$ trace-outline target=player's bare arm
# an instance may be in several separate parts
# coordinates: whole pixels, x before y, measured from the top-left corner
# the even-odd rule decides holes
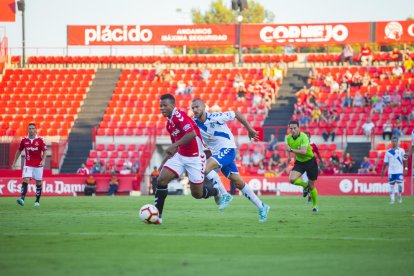
[[[388,166],[388,163],[384,163],[381,173],[381,177],[384,177],[385,171]]]
[[[20,150],[18,150],[15,155],[14,162],[13,160],[12,166],[12,170],[16,169],[16,163],[22,151]]]
[[[170,156],[174,155],[177,151],[179,146],[189,143],[190,141],[196,137],[196,133],[193,131],[186,134],[179,140],[173,144],[168,147],[166,151],[167,155],[171,155]]]
[[[257,131],[253,129],[249,122],[246,119],[243,114],[242,114],[238,111],[234,111],[236,119],[247,129],[249,138],[251,139],[258,140],[259,138]]]
[[[43,151],[42,158],[41,163],[40,161],[40,166],[43,167],[45,166],[45,164],[47,156],[47,152],[45,151]]]

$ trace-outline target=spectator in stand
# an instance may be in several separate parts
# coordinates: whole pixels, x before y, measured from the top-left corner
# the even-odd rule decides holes
[[[201,71],[201,81],[203,81],[208,82],[210,77],[210,71],[207,65],[205,65],[203,69]]]
[[[395,63],[395,64],[399,64],[402,60],[402,54],[400,50],[398,48],[394,47],[390,54],[391,60],[396,62]]]
[[[281,165],[281,158],[280,154],[276,151],[274,151],[270,158],[268,162],[268,168],[269,172],[274,166],[277,167]]]
[[[402,101],[401,97],[398,92],[397,89],[396,89],[390,97],[390,103],[393,107],[400,106],[401,104],[401,99]]]
[[[88,168],[86,167],[84,163],[82,163],[80,168],[77,170],[77,174],[86,176],[90,174],[88,173],[90,173]]]
[[[343,66],[345,61],[349,63],[349,65],[353,65],[353,60],[354,52],[350,44],[346,44],[341,53],[340,59],[341,61],[341,63]]]
[[[389,140],[391,140],[393,133],[393,127],[390,121],[391,120],[387,120],[385,124],[384,122],[382,129],[383,127],[383,131],[382,134],[383,140],[385,140],[387,135],[389,138]]]
[[[371,106],[372,106],[377,102],[379,101],[380,97],[379,97],[377,92],[375,92],[373,96],[372,94],[371,101]]]
[[[334,79],[331,73],[332,72],[328,72],[326,76],[325,75],[324,83],[325,87],[330,87],[331,84]]]
[[[282,68],[280,68],[279,64],[275,64],[272,69],[274,73],[273,78],[273,82],[282,81],[283,79],[283,75],[284,73]]]
[[[120,171],[119,174],[124,175],[131,174],[131,169],[124,165]]]
[[[186,95],[191,94],[194,90],[194,85],[192,81],[190,80],[188,83],[187,88],[186,86],[185,93]]]
[[[124,167],[129,170],[132,170],[132,166],[133,166],[132,162],[129,160],[127,158],[123,164],[123,168]]]
[[[403,126],[401,121],[398,117],[395,121],[395,122],[393,130],[393,137],[397,138],[398,140],[403,134]]]
[[[175,91],[175,95],[184,94],[185,94],[186,90],[186,85],[184,81],[183,80],[179,80],[177,83],[177,89]]]
[[[353,104],[353,99],[350,95],[350,93],[349,88],[346,95],[343,99],[342,102],[342,107],[352,107],[354,103]],[[362,97],[361,98],[362,100]]]
[[[345,79],[347,78],[343,77],[339,86],[339,92],[342,93],[348,92],[350,87],[349,82]]]
[[[164,69],[164,65],[162,64],[160,60],[157,60],[153,65],[155,68],[155,74],[154,81],[164,81],[165,75],[166,73]]]
[[[137,160],[135,160],[131,168],[131,172],[134,173],[138,173],[139,169],[139,161]]]
[[[371,137],[372,131],[375,126],[372,121],[371,118],[367,118],[366,121],[361,127],[365,136],[369,139]]]
[[[369,160],[368,157],[365,156],[363,159],[363,160],[360,165],[360,168],[358,170],[358,174],[367,174],[371,172],[372,170],[372,166],[373,166]]]
[[[352,158],[349,152],[347,152],[345,156],[345,157],[342,162],[341,167],[343,173],[352,173],[354,163],[355,163]]]
[[[402,94],[402,98],[405,100],[412,100],[410,99],[414,98],[412,90],[409,83],[407,83],[404,90]]]
[[[334,166],[337,167],[339,167],[340,161],[338,156],[337,155],[336,151],[332,151],[332,154],[329,160],[329,163]]]
[[[410,111],[407,106],[403,106],[401,112],[399,116],[399,119],[402,121],[410,121]],[[413,111],[414,113],[414,108]]]
[[[301,126],[307,127],[309,124],[309,117],[303,112],[299,112],[299,116],[298,120]]]
[[[369,47],[367,43],[364,43],[363,46],[360,51],[360,57],[361,65],[364,66],[369,66],[371,65],[373,60],[372,51],[370,47]]]
[[[154,166],[150,176],[151,182],[151,194],[154,195],[156,190],[157,184],[157,180],[160,173],[160,171],[156,168],[158,167]]]
[[[263,163],[263,160],[264,156],[263,155],[258,148],[255,148],[253,153],[251,157],[253,167],[254,166],[259,166],[260,163]]]
[[[243,79],[241,73],[237,73],[234,78],[233,82],[233,86],[236,90],[237,92],[240,86],[245,87],[245,84]]]
[[[363,87],[367,87],[370,86],[371,82],[371,79],[368,73],[369,72],[365,72],[363,76],[362,75],[361,84]]]
[[[359,73],[360,72],[356,71],[352,78],[351,82],[351,86],[355,87],[359,87],[362,86],[363,83],[362,82],[363,78],[362,77]]]
[[[327,123],[327,126],[325,128],[323,133],[322,134],[323,138],[325,142],[328,142],[330,135],[331,137],[331,141],[334,142],[336,134],[334,130],[334,128],[333,121],[329,120]]]
[[[408,54],[405,59],[403,65],[406,73],[407,72],[413,72],[413,70],[414,64],[412,59]]]
[[[247,151],[243,153],[242,158],[242,165],[247,167],[252,165],[251,157],[249,151]]]
[[[320,119],[322,113],[318,106],[317,105],[311,113],[311,121],[319,123]]]
[[[264,78],[263,81],[271,81],[273,78],[273,71],[270,65],[271,64],[267,64],[265,68],[264,68],[262,73]]]
[[[268,142],[267,150],[271,151],[274,150],[275,150],[275,148],[277,144],[277,142],[278,142],[276,137],[273,133],[272,135],[271,133],[270,138]]]
[[[259,175],[265,175],[266,171],[266,170],[264,166],[263,162],[261,162],[260,161],[259,166],[257,173]]]
[[[85,181],[85,185],[84,192],[85,196],[90,196],[95,195],[96,191],[96,187],[97,183],[95,179],[94,178],[92,173],[90,173],[88,177]]]
[[[340,87],[337,81],[333,80],[332,80],[330,84],[330,93],[332,94],[336,93],[336,94],[340,93]]]
[[[370,107],[372,102],[372,99],[369,93],[370,92],[366,92],[364,95],[364,106],[366,107]]]
[[[171,67],[171,65],[167,65],[167,69],[165,70],[165,74],[164,79],[166,82],[170,82],[170,83],[174,80],[176,75],[175,74],[174,70]]]
[[[410,121],[414,120],[414,109],[412,109],[412,110],[409,117],[409,121]]]
[[[95,159],[94,164],[91,170],[92,174],[99,174],[101,173],[102,165],[101,163],[96,160]]]
[[[372,107],[373,107],[371,111],[371,114],[377,113],[379,114],[383,114],[385,105],[385,104],[381,97],[378,101],[374,102]]]
[[[353,106],[356,107],[362,107],[364,104],[364,100],[362,96],[359,91],[357,92],[356,92],[353,102]]]
[[[385,105],[386,106],[392,105],[391,104],[391,96],[389,95],[389,91],[387,90],[385,90],[382,96],[382,100]]]
[[[401,78],[403,74],[403,70],[397,63],[393,69],[392,68],[391,74],[392,72],[392,77],[395,78],[401,79],[399,78]]]
[[[119,180],[115,172],[113,172],[109,181],[109,184],[108,195],[115,195],[118,190],[119,182]]]

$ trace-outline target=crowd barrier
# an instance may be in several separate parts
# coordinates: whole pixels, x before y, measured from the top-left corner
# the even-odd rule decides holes
[[[325,176],[325,175],[318,178],[316,186],[320,195],[356,196],[384,196],[389,194],[389,185],[386,177],[382,177],[375,175],[339,175]],[[271,177],[261,176],[243,176],[245,182],[251,186],[255,192],[265,195],[297,195],[302,193],[302,187],[293,185],[289,183],[288,176]],[[44,177],[42,196],[73,196],[83,192],[86,177],[75,175],[50,175]],[[17,196],[20,194],[21,180],[20,176],[15,173],[13,175],[0,177],[0,196]],[[143,190],[145,187],[133,187],[136,180],[136,175],[129,175],[127,176],[119,176],[120,182],[118,191],[123,193],[135,190]],[[110,175],[97,175],[95,178],[97,182],[97,192],[104,192],[108,190]],[[404,191],[404,195],[414,195],[414,191],[411,178],[405,175]],[[35,185],[33,180],[29,186],[28,195],[32,197],[35,193]],[[222,179],[227,189],[230,190],[230,185],[227,179]]]

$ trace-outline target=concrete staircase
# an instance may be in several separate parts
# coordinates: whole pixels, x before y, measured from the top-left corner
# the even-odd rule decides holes
[[[92,129],[99,125],[104,115],[109,102],[111,98],[122,71],[121,69],[98,69],[88,94],[80,111],[68,138],[68,148],[60,173],[74,173],[87,158],[92,147]]]
[[[345,153],[349,152],[351,156],[355,163],[352,169],[352,173],[357,173],[359,167],[365,156],[368,156],[369,152],[371,149],[371,143],[369,142],[349,142],[348,141],[347,146]]]
[[[307,83],[308,69],[304,68],[290,68],[279,90],[279,96],[276,102],[269,111],[268,117],[266,119],[263,126],[280,126],[287,127],[288,124],[293,114],[294,110],[294,105],[297,100],[295,93],[301,89]],[[286,133],[286,129],[280,129],[277,139],[280,141],[284,141]],[[273,129],[265,129],[265,141],[269,140],[270,133],[274,133]]]

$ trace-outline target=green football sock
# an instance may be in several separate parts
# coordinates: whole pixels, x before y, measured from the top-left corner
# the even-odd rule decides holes
[[[312,207],[317,207],[317,203],[318,193],[316,188],[315,188],[310,191],[310,195],[312,200]]]
[[[303,186],[301,187],[306,188],[308,185],[308,183],[307,183],[300,178],[297,178],[294,183],[296,185]]]

